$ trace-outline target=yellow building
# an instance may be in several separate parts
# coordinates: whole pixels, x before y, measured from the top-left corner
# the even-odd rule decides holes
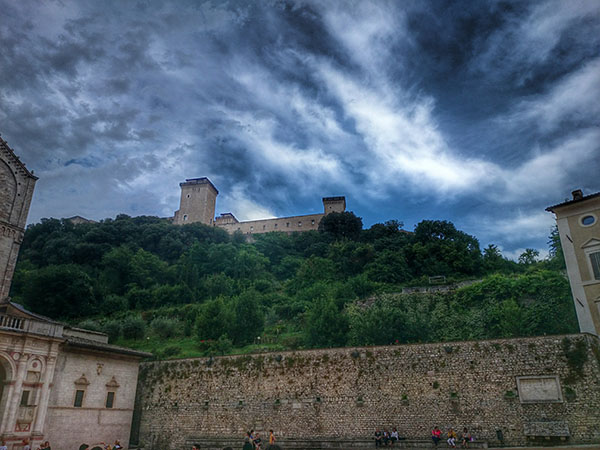
[[[577,314],[580,330],[600,336],[600,192],[585,196],[580,189],[572,192],[572,199],[550,207],[545,210],[555,213],[556,217],[561,244],[565,257],[568,275]]]

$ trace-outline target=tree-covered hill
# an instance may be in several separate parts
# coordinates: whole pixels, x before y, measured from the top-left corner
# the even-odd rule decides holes
[[[178,226],[160,218],[120,216],[97,223],[72,224],[69,220],[46,219],[27,228],[11,292],[12,298],[38,313],[109,333],[111,341],[152,351],[160,358],[256,350],[418,342],[573,332],[577,326],[567,281],[559,271],[563,263],[554,232],[551,238],[552,259],[537,263],[535,250],[526,251],[518,264],[504,258],[493,244],[481,252],[477,239],[457,229],[447,221],[422,221],[413,232],[402,231],[399,221],[390,221],[362,230],[362,221],[352,213],[333,213],[324,218],[318,232],[257,234],[250,243],[241,235],[230,235],[218,228],[197,224]],[[432,277],[442,277],[448,282],[469,279],[484,279],[479,283],[445,294],[398,294],[404,286],[427,285]],[[369,297],[375,300],[370,302],[356,301]]]

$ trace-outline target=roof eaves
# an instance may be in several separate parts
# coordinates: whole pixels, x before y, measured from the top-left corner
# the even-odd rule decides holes
[[[93,349],[111,353],[115,353],[127,355],[142,358],[149,358],[153,356],[152,353],[135,350],[110,344],[106,344],[81,338],[69,336],[66,339],[67,344],[76,347]]]
[[[554,209],[565,206],[577,203],[594,198],[600,196],[600,192],[596,192],[598,193],[591,194],[578,199],[566,201],[558,204],[547,207],[545,210],[549,212],[554,212]]]

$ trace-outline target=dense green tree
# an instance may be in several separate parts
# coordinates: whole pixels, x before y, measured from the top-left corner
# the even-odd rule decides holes
[[[335,262],[337,273],[342,277],[350,277],[362,273],[366,265],[375,259],[375,250],[371,244],[365,244],[352,241],[338,241],[330,244],[328,258]]]
[[[403,251],[386,250],[378,252],[375,260],[366,265],[365,272],[369,279],[376,282],[381,282],[385,283],[398,284],[406,282],[411,279],[411,274],[410,267]]]
[[[197,335],[200,340],[217,339],[222,335],[227,335],[229,326],[233,317],[231,311],[227,306],[223,297],[220,297],[203,303],[196,320]]]
[[[327,235],[336,240],[344,239],[357,240],[360,236],[362,229],[362,218],[358,217],[352,212],[334,212],[328,214],[322,218],[319,224],[319,231]]]
[[[242,293],[232,301],[233,317],[229,327],[229,336],[236,345],[243,345],[253,342],[255,338],[261,335],[264,325],[264,315],[261,307],[260,294],[253,290],[247,290]]]
[[[521,264],[527,266],[529,266],[538,262],[539,255],[539,251],[535,249],[528,248],[520,255],[518,260],[520,265]]]
[[[319,257],[315,256],[311,256],[303,261],[300,266],[294,279],[290,281],[288,287],[291,292],[295,292],[301,289],[312,285],[316,282],[326,280],[332,280],[336,279],[336,270],[335,263],[329,259]]]
[[[416,226],[413,239],[414,243],[407,250],[407,257],[411,262],[415,276],[425,275],[429,276],[446,275],[475,275],[481,271],[481,253],[477,239],[457,229],[451,222],[424,220]]]
[[[342,346],[347,343],[348,321],[346,314],[338,309],[334,300],[329,298],[319,297],[310,306],[306,312],[304,332],[307,344],[312,347],[321,347]]]
[[[137,316],[127,316],[122,322],[122,332],[123,336],[127,339],[142,339],[145,337],[146,329],[146,323],[141,317]]]
[[[563,249],[560,241],[560,237],[557,225],[552,228],[550,235],[548,239],[549,251],[548,262],[549,268],[556,270],[565,270],[566,266]]]
[[[98,310],[97,299],[93,289],[93,282],[89,275],[78,266],[72,265],[52,265],[33,271],[29,271],[23,283],[23,290],[18,300],[23,301],[26,306],[33,311],[56,319],[61,318],[76,318],[94,315]]]

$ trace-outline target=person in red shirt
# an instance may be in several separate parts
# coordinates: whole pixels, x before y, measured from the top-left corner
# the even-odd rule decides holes
[[[441,435],[442,433],[440,429],[436,426],[435,425],[432,431],[432,439],[436,447],[441,439]]]

